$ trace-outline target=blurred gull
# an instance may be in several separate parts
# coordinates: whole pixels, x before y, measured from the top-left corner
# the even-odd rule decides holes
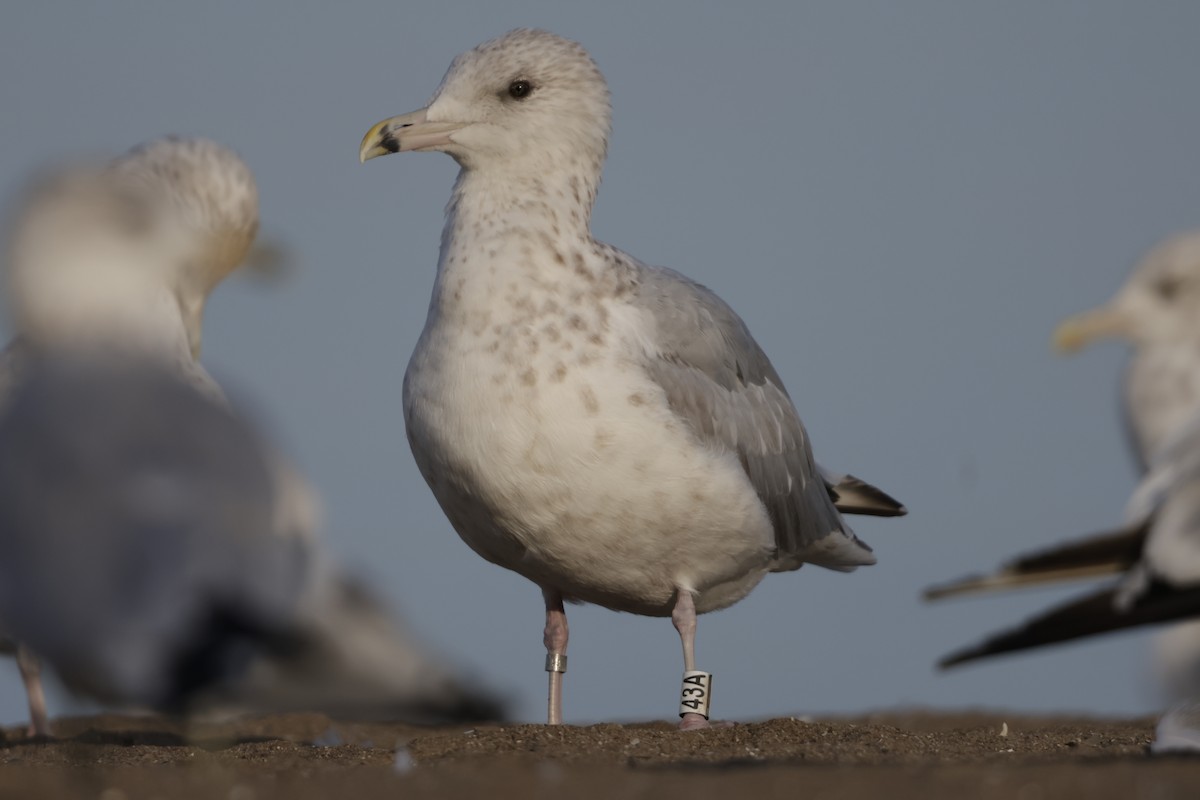
[[[258,658],[285,658],[302,647],[293,615],[314,565],[301,537],[275,536],[270,528],[274,490],[266,452],[226,409],[162,362],[107,349],[37,355],[26,367],[0,420],[0,603],[0,617],[7,630],[49,662],[69,688],[107,702],[184,711],[196,692],[221,690]]]
[[[1122,383],[1123,410],[1133,452],[1143,472],[1157,458],[1161,463],[1167,450],[1179,457],[1186,454],[1194,418],[1200,411],[1200,232],[1173,237],[1152,250],[1136,267],[1126,284],[1108,304],[1065,320],[1055,333],[1055,343],[1069,353],[1101,337],[1118,336],[1128,339],[1135,347]],[[929,590],[930,597],[1018,587],[1040,583],[1123,573],[1139,560],[1149,528],[1138,523],[1019,557],[994,574],[959,581]]]
[[[1200,231],[1175,235],[1151,250],[1135,268],[1126,284],[1108,304],[1065,321],[1055,336],[1061,348],[1072,351],[1101,337],[1118,336],[1129,339],[1134,349],[1121,383],[1124,417],[1134,455],[1141,470],[1169,434],[1176,432],[1200,409]],[[1195,698],[1200,692],[1200,622],[1180,624],[1156,636],[1153,644],[1156,681],[1166,696],[1175,700]]]
[[[204,296],[228,270],[202,260],[186,209],[212,209],[182,170],[164,170],[182,196],[168,203],[153,180],[131,179],[118,168],[69,170],[37,187],[12,232],[8,294],[23,341],[19,366],[11,371],[0,430],[0,626],[48,660],[69,687],[108,702],[189,711],[212,706],[255,710],[304,709],[428,722],[495,717],[499,706],[484,693],[463,687],[450,671],[420,651],[363,590],[342,578],[315,546],[315,504],[301,478],[229,410],[218,387],[196,361]],[[204,238],[221,256],[237,261],[221,242]],[[232,190],[218,180],[218,194]]]
[[[1062,350],[1074,351],[1102,337],[1119,336],[1130,341],[1134,349],[1122,382],[1122,399],[1125,420],[1134,455],[1143,471],[1151,457],[1200,407],[1200,231],[1174,236],[1152,249],[1137,266],[1126,283],[1108,304],[1065,320],[1056,332],[1055,341]]]
[[[462,166],[448,208],[430,314],[405,376],[404,408],[408,435],[417,464],[457,532],[480,556],[522,574],[541,587],[545,601],[549,723],[561,722],[561,681],[569,638],[563,600],[593,602],[615,610],[672,618],[683,645],[685,671],[680,710],[682,728],[707,726],[710,675],[695,668],[695,614],[725,608],[745,596],[768,572],[794,570],[807,563],[847,572],[876,559],[844,522],[838,509],[892,516],[905,511],[894,499],[855,478],[822,472],[813,461],[809,440],[780,378],[739,317],[716,294],[676,272],[647,265],[592,238],[588,227],[611,128],[609,90],[596,65],[580,45],[540,30],[516,30],[457,56],[427,108],[377,123],[362,140],[360,160],[407,150],[447,152]]]
[[[1173,237],[1150,251],[1110,303],[1066,320],[1054,335],[1059,347],[1070,352],[1102,336],[1121,336],[1133,343],[1133,353],[1122,383],[1123,411],[1134,455],[1145,474],[1128,505],[1125,526],[1017,558],[997,572],[929,589],[928,598],[1117,574],[1119,583],[1042,615],[1021,628],[949,657],[945,665],[1134,626],[1198,616],[1200,588],[1200,435],[1200,232]],[[1175,697],[1195,695],[1200,629],[1193,622],[1167,632],[1158,643],[1159,679]],[[1175,731],[1188,715],[1175,715],[1168,726]]]
[[[203,370],[190,362],[200,352],[203,309],[209,293],[249,254],[259,225],[257,188],[252,174],[241,158],[228,149],[207,139],[166,137],[140,145],[103,168],[80,168],[40,184],[37,195],[9,235],[8,279],[23,289],[25,303],[14,308],[17,336],[0,355],[0,409],[5,404],[31,353],[54,345],[64,337],[87,338],[98,314],[102,319],[111,312],[104,303],[128,310],[128,320],[137,325],[146,315],[163,314],[167,328],[175,317],[183,318],[188,348],[174,356],[192,381],[215,395],[221,394]],[[74,235],[63,235],[78,225],[100,227],[90,232],[103,242],[110,230],[144,225],[151,212],[174,230],[172,258],[150,267],[146,276],[102,272],[80,257]],[[51,734],[36,658],[25,648],[18,648],[18,662],[30,702],[30,733]],[[141,307],[142,289],[124,285],[145,280],[159,291]],[[304,500],[304,490],[293,484],[297,502],[290,507],[312,513],[311,500]],[[131,333],[157,346],[160,333],[154,327]],[[106,208],[109,192],[120,193],[122,201]],[[105,302],[93,302],[98,292]],[[107,283],[120,275],[125,281]]]

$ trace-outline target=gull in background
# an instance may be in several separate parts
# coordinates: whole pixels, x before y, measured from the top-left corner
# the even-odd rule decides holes
[[[1167,437],[1178,433],[1200,409],[1200,230],[1174,235],[1151,250],[1135,268],[1125,286],[1105,305],[1065,321],[1055,336],[1063,350],[1073,351],[1100,338],[1117,337],[1128,339],[1134,348],[1122,379],[1122,407],[1126,430],[1138,467],[1142,470]],[[1176,625],[1156,636],[1153,644],[1155,680],[1167,697],[1177,701],[1200,696],[1200,621]]]
[[[1073,352],[1101,338],[1118,337],[1128,340],[1134,347],[1121,384],[1123,415],[1133,453],[1142,471],[1168,438],[1177,433],[1200,407],[1200,231],[1173,236],[1151,250],[1138,264],[1128,280],[1109,303],[1065,320],[1055,333],[1055,343],[1062,351]]]
[[[1200,232],[1171,237],[1148,253],[1111,301],[1095,309],[1072,316],[1060,324],[1053,337],[1060,351],[1072,353],[1101,338],[1120,337],[1129,341],[1134,348],[1121,383],[1122,413],[1133,455],[1142,473],[1170,439],[1187,440],[1183,433],[1200,407]],[[1014,588],[1033,584],[1122,573],[1138,560],[1147,530],[1141,525],[1131,525],[1020,557],[995,574],[968,579],[929,590],[931,599],[961,593]]]
[[[74,690],[111,702],[174,710],[216,707],[260,710],[304,709],[432,722],[496,717],[501,709],[489,695],[464,686],[449,670],[415,646],[376,601],[332,566],[316,545],[318,506],[304,479],[230,411],[219,387],[196,360],[206,295],[246,254],[258,223],[253,177],[235,154],[209,141],[172,139],[152,143],[107,167],[67,169],[36,186],[11,231],[7,266],[12,316],[21,335],[3,359],[7,378],[0,415],[0,563],[0,626],[45,658]]]
[[[82,167],[72,176],[67,171],[38,185],[25,213],[9,233],[8,276],[11,283],[32,288],[14,308],[17,335],[0,354],[0,409],[4,406],[32,353],[57,343],[64,335],[83,339],[97,320],[108,327],[109,310],[91,298],[97,291],[116,295],[130,288],[122,285],[103,286],[110,276],[81,259],[69,233],[77,223],[96,225],[109,192],[120,193],[123,203],[113,205],[102,225],[112,228],[142,224],[150,212],[172,222],[175,246],[188,268],[165,271],[158,265],[149,265],[163,292],[145,311],[135,305],[139,290],[131,290],[130,319],[136,321],[149,312],[185,320],[186,352],[173,355],[182,371],[203,390],[220,397],[220,392],[201,367],[192,363],[200,353],[203,310],[210,292],[249,255],[259,226],[257,186],[250,169],[238,155],[214,141],[200,138],[163,137],[138,146],[103,168]],[[17,660],[30,704],[30,734],[51,735],[36,655],[16,644]],[[313,496],[295,480],[289,484],[295,494],[288,510],[301,515],[316,515]],[[157,347],[157,331],[139,333]],[[53,193],[64,194],[68,200],[49,200]]]
[[[1122,381],[1122,409],[1131,448],[1144,476],[1129,503],[1125,524],[1112,530],[1019,557],[995,573],[931,588],[925,594],[929,599],[1113,574],[1122,576],[1116,584],[1039,616],[1020,628],[948,657],[942,664],[948,666],[992,655],[1140,625],[1183,619],[1197,615],[1194,596],[1200,591],[1200,526],[1196,526],[1196,498],[1200,488],[1200,232],[1173,236],[1149,252],[1111,302],[1063,321],[1054,337],[1059,348],[1070,353],[1103,336],[1129,339],[1134,349]],[[1160,679],[1176,697],[1195,694],[1198,628],[1194,623],[1180,626],[1160,637]]]
[[[461,166],[449,203],[429,316],[405,375],[403,412],[416,463],[456,531],[480,556],[529,578],[544,596],[550,724],[559,723],[568,634],[563,601],[582,601],[641,615],[670,616],[681,638],[685,671],[679,711],[682,729],[708,726],[710,674],[695,668],[696,615],[726,607],[743,598],[769,572],[794,570],[806,563],[846,572],[876,562],[871,549],[853,534],[838,510],[889,516],[905,513],[902,505],[868,483],[820,470],[784,383],[739,317],[714,293],[677,272],[648,265],[591,237],[589,222],[607,149],[611,113],[609,90],[596,64],[579,44],[543,31],[519,29],[456,57],[427,108],[375,124],[361,141],[360,160],[403,151],[445,151]]]

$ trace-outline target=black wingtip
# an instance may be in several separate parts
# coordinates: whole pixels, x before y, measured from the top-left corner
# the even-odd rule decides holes
[[[1114,589],[1109,588],[1052,609],[1027,621],[1020,626],[994,634],[976,644],[951,653],[939,660],[938,667],[945,670],[984,658],[1055,644],[1124,627],[1113,608]]]
[[[989,577],[981,573],[977,573],[950,582],[932,585],[923,589],[920,596],[923,601],[931,602],[943,599],[967,592],[972,587]]]
[[[888,501],[879,505],[867,505],[850,502],[840,502],[834,503],[839,511],[845,514],[891,518],[906,516],[908,512],[907,507],[886,496]]]
[[[1006,654],[1147,625],[1161,624],[1200,616],[1200,586],[1180,589],[1156,582],[1141,596],[1133,607],[1127,610],[1118,609],[1115,604],[1118,587],[1110,587],[1051,609],[1015,628],[998,633],[971,647],[949,654],[938,662],[939,668],[946,669],[991,656]]]
[[[843,475],[835,486],[827,483],[829,493],[835,505],[841,513],[869,516],[890,517],[905,516],[908,512],[907,507],[882,490],[852,475]]]
[[[1141,558],[1148,529],[1146,524],[1094,534],[1029,553],[1019,557],[1006,566],[1006,570],[1016,573],[1048,572],[1090,566],[1110,565],[1115,569],[1127,569]]]
[[[963,649],[949,654],[940,659],[937,663],[937,668],[944,671],[987,656],[993,654],[987,648],[985,644]]]
[[[1008,591],[1076,580],[1096,578],[1123,573],[1140,559],[1147,531],[1145,525],[1100,533],[1023,554],[1011,560],[994,573],[980,573],[928,587],[922,593],[923,600],[934,601],[954,596],[993,591]]]

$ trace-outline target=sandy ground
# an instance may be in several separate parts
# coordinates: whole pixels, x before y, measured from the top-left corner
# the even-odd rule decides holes
[[[666,722],[559,727],[514,725],[426,729],[390,724],[337,722],[321,715],[287,715],[187,726],[158,717],[104,716],[58,720],[56,741],[29,740],[21,730],[7,729],[0,747],[0,798],[83,797],[116,800],[151,798],[262,800],[269,798],[549,798],[666,797],[713,798],[782,796],[806,798],[997,798],[1025,800],[1078,797],[1164,800],[1200,797],[1200,758],[1147,756],[1154,721],[1007,716],[993,713],[935,713],[911,712],[847,719],[779,719],[681,735]]]

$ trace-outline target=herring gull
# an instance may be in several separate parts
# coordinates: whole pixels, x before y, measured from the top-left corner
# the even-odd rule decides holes
[[[1189,431],[1200,408],[1200,232],[1173,236],[1150,251],[1135,268],[1127,282],[1107,304],[1064,320],[1053,335],[1056,346],[1070,353],[1102,337],[1122,337],[1134,346],[1121,386],[1123,414],[1134,457],[1143,473],[1168,450],[1176,454],[1194,440]],[[964,593],[1015,588],[1026,585],[1122,573],[1139,560],[1149,528],[1133,524],[1019,557],[994,574],[957,581],[926,592],[932,598]]]
[[[0,408],[4,404],[40,339],[55,339],[70,329],[72,317],[79,316],[78,326],[87,331],[86,291],[80,298],[71,286],[89,286],[95,278],[87,275],[88,264],[77,265],[85,272],[68,276],[61,268],[77,261],[69,257],[51,268],[60,251],[56,238],[68,239],[74,222],[93,224],[102,198],[99,182],[103,180],[126,196],[124,205],[130,208],[139,203],[152,207],[176,226],[178,243],[188,268],[158,275],[186,321],[188,348],[193,357],[199,355],[203,309],[208,296],[215,286],[244,260],[251,249],[259,224],[257,187],[250,169],[236,153],[209,139],[168,136],[139,145],[84,180],[81,172],[42,182],[35,190],[41,194],[86,192],[92,200],[59,201],[56,213],[24,214],[9,235],[11,281],[49,280],[63,282],[63,286],[29,293],[30,302],[47,302],[49,308],[17,310],[17,335],[0,354]],[[17,660],[29,701],[31,734],[51,735],[36,655],[17,644]],[[202,371],[189,369],[192,378],[211,392],[216,388]],[[298,487],[292,509],[309,502]],[[135,317],[143,314],[132,301],[129,307]],[[78,219],[64,218],[63,214],[80,214]],[[137,222],[132,216],[119,224]],[[21,227],[39,227],[37,233]],[[106,225],[120,222],[111,218]]]
[[[1054,335],[1059,348],[1071,352],[1102,337],[1120,337],[1129,340],[1134,348],[1122,381],[1122,400],[1125,420],[1134,455],[1142,469],[1167,438],[1180,429],[1200,406],[1200,232],[1190,232],[1169,238],[1151,250],[1134,269],[1126,283],[1107,304],[1064,320]]]
[[[673,618],[685,655],[680,728],[707,727],[711,675],[695,667],[696,616],[740,601],[768,572],[794,570],[807,563],[847,572],[876,562],[871,550],[846,525],[839,510],[890,516],[905,513],[902,505],[868,483],[820,470],[784,383],[739,316],[716,295],[678,272],[648,265],[591,237],[589,223],[607,147],[611,116],[609,87],[581,45],[543,31],[520,28],[456,57],[427,108],[376,123],[361,141],[360,160],[402,151],[445,151],[461,166],[449,203],[429,315],[405,375],[403,404],[408,437],[417,464],[455,530],[476,553],[535,582],[545,597],[549,724],[560,724],[568,632],[563,600],[590,602],[615,610]]]
[[[1200,230],[1173,235],[1148,252],[1113,299],[1101,307],[1070,318],[1061,325],[1055,339],[1063,349],[1074,350],[1101,337],[1115,336],[1127,339],[1134,348],[1122,379],[1121,392],[1125,426],[1138,466],[1142,471],[1156,450],[1200,409]],[[1187,701],[1200,695],[1200,621],[1178,624],[1156,636],[1153,645],[1155,679],[1166,698]]]
[[[1110,575],[1122,575],[1117,584],[1039,616],[1022,627],[948,657],[943,663],[951,665],[992,655],[1136,626],[1192,618],[1200,613],[1194,597],[1200,590],[1200,532],[1190,517],[1198,511],[1195,497],[1200,488],[1200,232],[1172,236],[1151,250],[1137,265],[1123,287],[1104,305],[1065,320],[1054,334],[1058,348],[1071,353],[1102,337],[1126,338],[1134,348],[1121,382],[1122,413],[1132,452],[1143,476],[1128,507],[1126,523],[1118,528],[1016,558],[997,572],[931,588],[925,595],[932,598]],[[1194,697],[1197,688],[1197,622],[1180,625],[1160,636],[1155,646],[1160,684],[1176,699]],[[1179,713],[1164,718],[1155,747],[1179,747],[1181,726],[1195,714]]]
[[[73,689],[105,700],[172,708],[194,690],[224,678],[228,659],[249,642],[283,646],[289,607],[295,605],[307,566],[300,537],[272,536],[271,474],[261,449],[220,402],[220,390],[192,357],[191,329],[172,290],[192,248],[187,230],[156,196],[116,177],[111,169],[67,169],[36,186],[12,228],[6,294],[21,336],[0,419],[0,615],[5,631],[46,659]]]
[[[1145,255],[1116,295],[1103,305],[1064,320],[1054,334],[1055,346],[1070,353],[1104,337],[1125,337],[1134,347],[1121,384],[1122,410],[1134,456],[1142,473],[1171,440],[1176,451],[1195,415],[1200,413],[1200,232],[1172,236]],[[936,587],[925,593],[932,598],[982,591],[1012,589],[1034,584],[1112,575],[1128,570],[1139,559],[1148,529],[1142,524],[1126,524],[1119,528],[1018,557],[997,572]]]
[[[496,717],[500,705],[484,693],[463,686],[450,670],[417,647],[370,596],[334,568],[317,543],[315,501],[295,471],[230,410],[219,387],[196,361],[204,296],[238,259],[211,236],[197,236],[197,217],[229,200],[230,186],[203,170],[224,200],[195,196],[204,190],[180,169],[165,169],[158,181],[120,166],[64,170],[32,191],[11,233],[7,294],[21,338],[20,355],[5,360],[9,379],[0,416],[0,627],[46,659],[70,688],[112,702],[167,708],[303,709],[385,716],[423,722]],[[205,261],[201,241],[230,261]],[[161,193],[169,183],[181,195],[172,201]]]

